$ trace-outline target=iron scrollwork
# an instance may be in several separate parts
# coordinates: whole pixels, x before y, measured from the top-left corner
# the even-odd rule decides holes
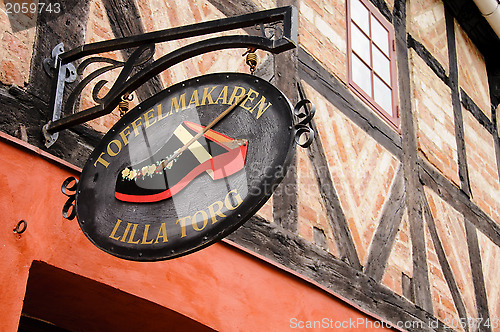
[[[54,50],[52,59],[44,61],[49,73],[54,73],[54,95],[52,99],[53,117],[43,128],[47,148],[51,146],[57,138],[57,132],[110,113],[118,106],[122,96],[130,94],[150,79],[178,63],[198,55],[213,51],[232,48],[252,48],[265,50],[274,53],[279,53],[296,47],[297,39],[297,9],[290,6],[260,12],[147,33],[140,35],[89,44],[64,52],[63,44],[58,45]],[[252,29],[260,30],[259,36],[241,34],[209,38],[177,49],[151,62],[155,49],[155,44],[175,40],[238,29]],[[103,87],[109,82],[100,79],[93,88],[92,97],[96,105],[81,111],[76,111],[78,102],[85,87],[105,73],[118,68],[122,68],[117,78],[107,93],[102,97]],[[94,55],[125,49],[135,49],[125,62]],[[66,99],[65,84],[78,76],[82,79]],[[83,78],[84,70],[94,63],[100,63],[105,65]],[[71,63],[89,56],[96,56],[82,60],[76,71]],[[141,66],[141,71],[133,71],[137,66]],[[68,70],[72,74],[68,77]]]
[[[100,104],[105,104],[107,100],[117,90],[119,86],[123,85],[131,75],[134,68],[143,65],[152,59],[155,51],[155,44],[152,44],[139,47],[133,52],[127,61],[120,61],[103,57],[96,57],[88,58],[79,65],[77,71],[78,75],[83,75],[85,69],[95,63],[104,63],[109,64],[92,72],[81,81],[67,99],[64,110],[66,114],[71,114],[75,112],[76,102],[86,86],[90,84],[96,78],[112,70],[123,67],[118,77],[114,83],[112,88],[103,97],[99,97],[102,89],[108,82],[107,80],[99,80],[95,85],[92,91],[92,97],[98,108]]]
[[[295,136],[295,140],[297,144],[303,148],[309,147],[312,143],[314,139],[315,135],[314,129],[310,127],[311,123],[316,111],[314,104],[308,99],[303,99],[298,102],[294,108],[294,115],[296,119],[296,123],[294,126],[296,132]]]
[[[68,197],[68,198],[62,209],[62,214],[65,219],[72,220],[75,218],[76,214],[75,202],[76,196],[76,192],[78,185],[78,180],[74,177],[68,177],[63,183],[61,187],[62,193]]]

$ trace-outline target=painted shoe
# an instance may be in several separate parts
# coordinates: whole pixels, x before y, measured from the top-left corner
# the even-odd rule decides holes
[[[176,151],[193,138],[197,134],[203,131],[204,127],[189,121],[185,121],[178,126],[169,140],[154,156],[139,164],[125,168],[118,175],[115,188],[115,197],[120,201],[140,203],[156,202],[167,199],[178,193],[199,175],[205,172],[214,180],[222,179],[235,173],[244,168],[247,151],[248,140],[242,139],[233,139],[214,130],[209,130],[198,140],[191,144],[183,153],[167,164],[166,162]]]

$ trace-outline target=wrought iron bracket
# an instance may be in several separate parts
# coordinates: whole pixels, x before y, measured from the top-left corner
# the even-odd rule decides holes
[[[57,45],[52,52],[52,58],[43,62],[48,73],[53,73],[53,94],[51,101],[53,112],[52,120],[43,127],[43,133],[46,140],[45,146],[49,147],[57,140],[58,132],[104,115],[111,113],[120,101],[121,96],[131,93],[148,80],[178,63],[198,55],[213,51],[232,48],[252,48],[265,50],[277,54],[296,47],[297,39],[297,11],[295,7],[289,6],[233,17],[205,22],[128,37],[88,44],[65,52],[62,44]],[[154,44],[227,31],[252,27],[260,31],[260,36],[246,35],[234,35],[214,37],[193,43],[175,50],[152,61],[155,48]],[[103,97],[98,97],[107,81],[101,80],[95,84],[92,95],[97,105],[75,113],[77,103],[84,88],[99,76],[108,71],[121,67],[121,71],[113,85]],[[136,48],[125,62],[102,57],[93,57],[82,60],[76,69],[72,62],[97,54],[131,48]],[[83,76],[83,72],[91,63],[106,63],[105,67],[96,70],[81,79],[73,91],[65,94],[65,84],[75,81],[77,77]],[[141,71],[133,71],[136,66],[141,66]]]
[[[48,75],[56,78],[55,91],[51,103],[53,111],[52,120],[43,127],[42,130],[45,140],[45,144],[48,148],[58,139],[58,132],[49,133],[48,128],[51,123],[57,121],[61,118],[61,108],[63,95],[66,83],[70,83],[75,81],[77,77],[76,68],[72,63],[61,64],[61,60],[60,56],[64,53],[64,44],[60,42],[52,51],[52,57],[44,60],[43,66]]]

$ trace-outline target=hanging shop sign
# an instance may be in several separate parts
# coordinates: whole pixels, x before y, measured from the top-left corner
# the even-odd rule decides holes
[[[108,253],[128,260],[149,261],[169,259],[190,253],[216,242],[236,229],[251,217],[267,200],[283,177],[293,156],[296,136],[300,130],[294,124],[294,112],[288,99],[276,88],[268,82],[255,76],[238,73],[203,75],[175,85],[150,98],[130,111],[113,126],[94,150],[83,169],[76,191],[74,208],[80,226],[86,236],[98,247]]]
[[[83,232],[97,247],[120,258],[141,261],[165,260],[194,252],[221,239],[242,225],[265,203],[284,176],[293,156],[295,145],[306,147],[312,142],[315,133],[309,125],[315,108],[304,98],[293,109],[285,96],[270,83],[255,76],[237,73],[218,73],[199,77],[174,85],[143,102],[125,115],[113,126],[94,150],[83,169],[80,179],[70,178],[63,183],[62,192],[69,197],[63,208],[63,216],[68,219],[76,217]],[[53,92],[51,100],[52,119],[42,127],[46,147],[52,146],[57,140],[60,131],[108,114],[118,106],[121,112],[127,109],[127,100],[133,92],[158,74],[185,60],[213,51],[231,48],[247,48],[247,62],[253,74],[257,64],[255,50],[260,49],[277,54],[297,47],[297,9],[290,6],[248,14],[84,45],[65,52],[63,43],[58,44],[43,64],[53,83]],[[191,43],[159,57],[154,57],[156,44],[203,35],[245,28],[249,35],[238,34],[210,37]],[[130,49],[130,56],[124,61],[103,57],[101,53]],[[82,92],[92,86],[93,106],[80,110]],[[112,86],[102,89],[109,81],[97,78],[111,70],[121,71]],[[88,69],[93,64],[99,64],[93,71]]]

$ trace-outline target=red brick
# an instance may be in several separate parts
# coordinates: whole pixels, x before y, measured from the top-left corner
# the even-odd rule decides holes
[[[374,210],[374,213],[378,212],[376,211],[381,211],[383,205],[385,201],[385,196],[380,193],[379,192],[377,199]]]
[[[14,84],[18,86],[24,86],[24,81],[23,74],[19,70],[17,64],[10,60],[3,60],[0,64],[0,80],[4,83],[8,85]]]
[[[310,242],[312,242],[314,241],[313,230],[313,226],[309,223],[302,220],[299,220],[298,226],[299,234],[303,237]]]
[[[318,5],[317,1],[310,1],[306,0],[307,5],[313,9],[318,15],[323,16],[324,14],[323,8]]]
[[[202,16],[200,12],[199,5],[196,1],[197,0],[188,0],[188,4],[192,14],[196,22],[200,22],[203,20]]]
[[[335,138],[335,140],[337,144],[338,151],[340,155],[341,161],[345,163],[348,159],[347,153],[346,153],[344,144],[342,140],[342,136],[340,134],[336,124],[334,123],[332,123],[332,128]]]
[[[299,215],[303,218],[312,222],[315,223],[317,222],[317,212],[308,206],[304,204],[300,204],[300,206]]]
[[[8,45],[8,50],[10,51],[11,55],[15,57],[17,59],[28,59],[28,47],[16,37],[12,35],[12,34],[8,32],[4,32],[3,36],[2,41],[3,42]]]

